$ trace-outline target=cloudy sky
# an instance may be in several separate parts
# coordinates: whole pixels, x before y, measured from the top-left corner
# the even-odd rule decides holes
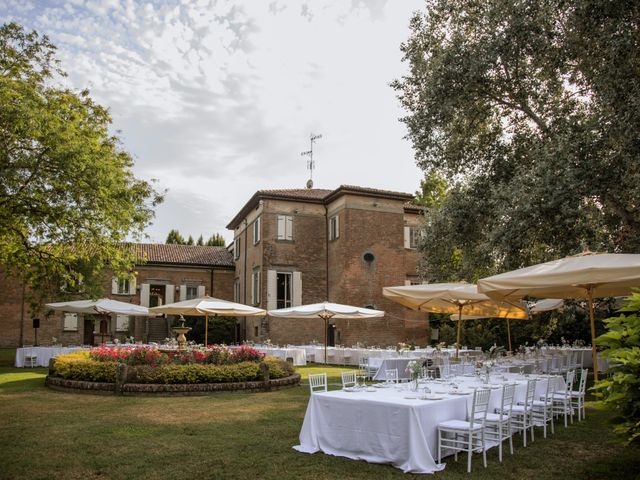
[[[157,178],[159,188],[168,190],[164,204],[157,209],[155,223],[146,230],[150,241],[163,242],[170,228],[178,228],[182,234],[207,237],[217,231],[230,241],[232,236],[225,226],[257,189],[303,188],[309,175],[303,151],[308,150],[310,132],[324,135],[314,146],[314,183],[317,188],[333,188],[346,184],[409,192],[417,190],[421,176],[399,118],[403,113],[389,82],[406,72],[398,46],[408,37],[408,23],[412,12],[423,7],[423,0],[315,0],[307,2],[290,0],[262,1],[171,0],[146,2],[130,0],[75,0],[57,1],[0,0],[0,21],[14,20],[51,38],[73,89],[89,88],[94,99],[109,108],[125,149],[136,157],[135,175],[146,179]]]

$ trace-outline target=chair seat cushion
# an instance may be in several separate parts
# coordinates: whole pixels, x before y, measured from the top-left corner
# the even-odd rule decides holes
[[[509,420],[509,415],[505,413],[502,414],[502,416],[498,413],[487,413],[486,418],[486,422],[489,423],[494,423],[505,422]]]
[[[540,407],[549,406],[553,405],[551,401],[538,400],[534,400],[533,402],[533,406]]]
[[[471,426],[470,422],[461,420],[447,420],[449,421],[442,422],[438,424],[438,429],[455,430],[464,430],[468,431],[469,429],[474,430],[481,430],[483,425],[479,423],[475,423]]]

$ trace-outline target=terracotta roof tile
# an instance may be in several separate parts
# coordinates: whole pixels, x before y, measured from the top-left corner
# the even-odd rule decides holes
[[[406,202],[410,202],[414,194],[348,185],[342,185],[335,190],[321,189],[284,189],[262,190],[257,191],[229,223],[226,228],[234,229],[255,205],[257,205],[259,200],[265,198],[270,198],[325,204],[338,198],[342,195],[352,193],[358,195],[381,198],[390,198]]]
[[[226,247],[216,246],[201,246],[166,244],[152,244],[136,243],[127,245],[132,246],[139,258],[143,258],[149,263],[156,263],[186,265],[208,266],[233,267],[234,263],[232,253],[228,251]]]
[[[259,190],[257,195],[263,196],[304,199],[315,200],[322,200],[333,190],[323,189],[274,189],[272,190]]]

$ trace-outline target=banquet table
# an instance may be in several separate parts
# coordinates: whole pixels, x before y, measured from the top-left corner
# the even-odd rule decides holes
[[[433,473],[444,469],[445,465],[437,463],[437,425],[444,421],[454,419],[465,419],[469,413],[473,399],[472,388],[483,387],[482,383],[475,377],[455,377],[456,389],[446,382],[430,382],[423,385],[430,389],[433,400],[425,399],[424,392],[411,392],[407,383],[390,386],[380,383],[378,388],[371,386],[365,390],[353,391],[339,390],[313,393],[310,398],[299,437],[300,444],[292,447],[299,452],[310,453],[322,452],[327,454],[375,463],[388,463],[405,472],[418,473]],[[516,383],[515,402],[525,398],[527,377],[514,374],[493,375],[492,383],[483,388],[492,388],[489,405],[490,411],[500,405],[502,387],[503,383]],[[547,376],[537,376],[536,395],[541,395],[546,391]]]
[[[294,366],[302,366],[307,364],[306,355],[306,351],[302,348],[273,347],[261,346],[256,346],[255,348],[260,352],[270,356],[273,356],[285,360],[292,357]]]
[[[25,361],[24,363],[25,355],[31,353],[37,357],[36,366],[43,367],[48,367],[50,359],[62,354],[70,353],[76,351],[91,348],[89,347],[78,346],[68,347],[57,346],[47,347],[41,346],[35,347],[16,348],[15,367],[24,367]]]
[[[387,380],[386,370],[393,369],[397,369],[399,379],[410,379],[410,373],[406,372],[407,365],[410,361],[419,360],[415,358],[398,357],[394,358],[383,358],[376,373],[372,380],[381,381]],[[372,360],[375,360],[370,358],[370,365]]]

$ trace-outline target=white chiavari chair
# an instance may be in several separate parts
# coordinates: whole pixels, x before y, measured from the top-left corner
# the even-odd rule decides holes
[[[535,391],[537,379],[528,379],[525,400],[525,401],[513,406],[512,411],[512,428],[516,431],[522,432],[523,438],[523,444],[525,448],[527,445],[527,431],[529,431],[531,436],[531,441],[534,441],[534,431],[532,419],[532,405],[535,398]]]
[[[468,420],[449,420],[438,424],[438,462],[441,463],[442,455],[442,448],[454,450],[456,462],[459,451],[466,451],[468,456],[467,461],[467,472],[471,473],[471,460],[473,452],[478,450],[482,452],[483,456],[483,464],[486,468],[485,422],[487,414],[490,390],[480,389],[474,392],[471,414]]]
[[[308,374],[310,390],[312,394],[319,391],[327,391],[327,376],[326,372],[318,374]]]
[[[580,377],[578,390],[573,390],[570,392],[571,404],[572,409],[576,407],[578,414],[578,421],[585,420],[585,409],[586,385],[588,374],[588,369],[581,369],[580,372],[581,372]]]
[[[392,368],[394,369],[385,369],[385,377],[386,383],[398,383],[399,381],[399,377],[397,368]]]
[[[485,425],[486,425],[486,439],[490,441],[493,440],[499,442],[499,461],[502,462],[502,445],[505,439],[509,439],[510,449],[510,453],[513,454],[513,437],[511,425],[512,411],[516,385],[514,384],[503,385],[501,401],[501,406],[495,410],[495,413],[487,413]]]
[[[554,376],[548,376],[547,386],[545,394],[538,399],[533,401],[532,410],[532,419],[535,426],[542,426],[544,439],[547,437],[547,424],[551,423],[551,433],[555,433],[553,410],[553,396],[557,389],[556,386],[558,377]]]
[[[566,388],[562,390],[556,390],[553,396],[553,412],[555,416],[564,415],[564,423],[565,429],[568,425],[569,416],[573,424],[573,411],[571,403],[571,393],[573,386],[575,373],[574,369],[567,372],[565,380],[566,384]]]
[[[357,384],[356,377],[357,379],[357,373],[354,369],[354,371],[341,372],[341,376],[342,386],[344,388],[351,387],[355,387]]]

